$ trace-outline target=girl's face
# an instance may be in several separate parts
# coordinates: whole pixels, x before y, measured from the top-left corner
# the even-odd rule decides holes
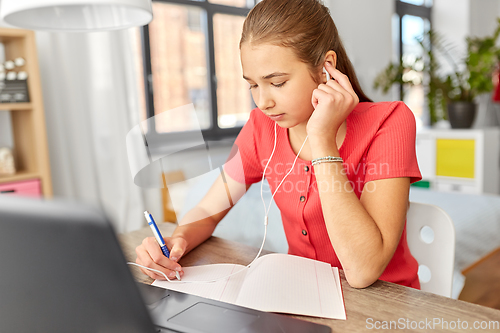
[[[266,44],[252,45],[248,43],[243,43],[240,52],[244,79],[250,84],[250,88],[254,101],[260,110],[283,128],[291,128],[301,124],[306,125],[309,118],[314,110],[311,101],[313,90],[318,87],[311,76],[307,65],[299,60],[290,48]]]

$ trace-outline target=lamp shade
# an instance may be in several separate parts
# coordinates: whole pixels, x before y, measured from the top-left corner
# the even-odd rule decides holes
[[[121,29],[148,24],[152,19],[151,0],[1,0],[1,17],[7,23],[17,27],[34,30],[59,31],[69,31],[78,32],[112,30]]]

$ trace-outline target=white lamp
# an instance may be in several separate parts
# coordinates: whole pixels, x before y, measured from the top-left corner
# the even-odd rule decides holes
[[[129,27],[147,25],[152,19],[151,0],[0,0],[2,19],[7,23],[17,27],[34,30],[84,32],[123,29]]]

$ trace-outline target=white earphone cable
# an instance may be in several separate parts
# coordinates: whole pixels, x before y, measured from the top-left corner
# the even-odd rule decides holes
[[[292,165],[292,166],[288,172],[283,178],[279,184],[276,188],[273,194],[270,202],[269,207],[266,207],[265,202],[263,196],[263,183],[265,175],[266,170],[274,154],[276,146],[277,137],[277,133],[276,128],[277,124],[275,122],[275,134],[274,147],[271,155],[264,169],[263,175],[261,183],[261,198],[264,206],[265,214],[265,224],[267,227],[268,219],[268,215],[272,201],[279,188],[290,173],[292,172],[296,162],[308,138],[308,134],[306,137],[299,151],[296,156]]]

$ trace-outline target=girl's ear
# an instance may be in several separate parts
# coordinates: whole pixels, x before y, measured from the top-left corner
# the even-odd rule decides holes
[[[325,58],[325,62],[327,62],[335,68],[336,68],[337,59],[337,55],[335,51],[331,50],[327,52]]]
[[[337,58],[335,51],[331,50],[327,52],[325,56],[325,64],[323,65],[323,69],[322,78],[323,78],[322,82],[325,83],[330,79],[330,75],[327,72],[325,68],[327,62],[334,68],[336,68]]]

